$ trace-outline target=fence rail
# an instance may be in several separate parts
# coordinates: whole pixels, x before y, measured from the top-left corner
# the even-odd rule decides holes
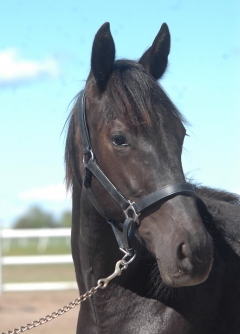
[[[63,254],[65,255],[47,255],[27,256],[7,256],[2,258],[2,265],[19,265],[26,264],[24,265],[39,264],[60,264],[60,263],[64,264],[69,263],[73,263],[71,255],[67,255]]]
[[[52,237],[66,237],[71,235],[71,229],[69,228],[53,228],[49,229],[6,229],[0,230],[0,234],[2,238],[11,238],[9,239],[16,238],[18,239],[23,238],[39,238],[43,237],[47,238]]]
[[[44,244],[40,240],[45,240],[44,245],[46,246],[48,238],[61,237],[68,237],[72,234],[70,228],[56,228],[54,229],[23,229],[19,230],[7,229],[0,230],[0,293],[5,291],[25,291],[48,290],[61,290],[76,289],[77,287],[76,282],[55,282],[27,283],[7,283],[3,284],[2,275],[2,267],[11,265],[22,265],[45,264],[60,264],[73,263],[71,254],[55,255],[47,255],[25,256],[2,256],[2,249],[3,239],[7,239],[11,242],[11,239],[18,239],[39,238],[40,247]]]
[[[7,283],[3,284],[3,287],[2,292],[26,291],[47,291],[62,290],[66,290],[77,289],[77,283],[75,282],[38,282],[34,283],[30,282],[32,283]]]

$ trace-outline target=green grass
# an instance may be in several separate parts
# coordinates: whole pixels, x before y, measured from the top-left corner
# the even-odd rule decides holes
[[[18,239],[20,240],[12,239],[9,243],[9,240],[2,240],[2,256],[27,255],[40,255],[69,254],[71,253],[70,238],[65,238],[48,238],[46,244],[44,239],[31,238],[27,239]]]
[[[3,266],[3,283],[13,283],[34,282],[44,282],[71,281],[75,281],[75,273],[73,264],[43,264],[39,265],[25,265]]]
[[[2,267],[3,281],[4,283],[27,282],[43,282],[66,281],[75,281],[75,273],[73,264],[40,264],[38,265],[7,265]],[[59,238],[48,238],[46,243],[44,245],[44,240],[36,238],[22,239],[17,240],[13,238],[9,244],[8,240],[2,240],[2,256],[13,256],[36,255],[46,255],[71,254],[70,237],[61,237]]]

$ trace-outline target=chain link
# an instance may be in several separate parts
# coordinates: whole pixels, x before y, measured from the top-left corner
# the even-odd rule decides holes
[[[103,288],[103,284],[101,283],[96,286],[91,288],[91,289],[81,296],[58,310],[48,315],[25,325],[26,326],[21,326],[10,331],[0,333],[3,334],[16,334],[21,333],[44,324],[52,320],[57,318],[57,317],[62,315],[74,308],[89,298],[94,294],[96,293],[99,288]]]
[[[118,261],[116,264],[114,273],[106,278],[98,280],[97,285],[78,298],[54,312],[30,323],[24,326],[21,326],[10,331],[0,333],[3,334],[16,334],[21,333],[44,324],[64,314],[77,306],[89,298],[96,293],[98,289],[105,289],[110,281],[117,276],[121,275],[122,271],[126,269],[131,262],[135,259],[136,255],[135,253],[131,254],[121,249],[125,254],[122,260]],[[124,259],[127,257],[130,257],[130,260],[128,262]]]

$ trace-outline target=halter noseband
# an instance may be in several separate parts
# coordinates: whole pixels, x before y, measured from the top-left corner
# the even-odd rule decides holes
[[[121,232],[114,224],[105,217],[94,198],[93,199],[94,205],[98,212],[107,219],[107,222],[111,224],[114,233],[120,248],[126,252],[131,253],[131,248],[129,244],[134,234],[138,221],[138,217],[144,209],[161,200],[174,195],[185,194],[196,197],[194,186],[192,184],[184,182],[171,184],[149,194],[136,202],[132,202],[126,199],[112,182],[108,178],[101,169],[97,163],[92,149],[86,119],[86,103],[85,90],[82,90],[79,96],[78,113],[83,151],[83,160],[85,179],[84,181],[85,187],[87,183],[90,190],[89,179],[89,173],[92,173],[122,209],[126,218]]]

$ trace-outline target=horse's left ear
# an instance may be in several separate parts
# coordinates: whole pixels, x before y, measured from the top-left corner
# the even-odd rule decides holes
[[[110,30],[110,26],[108,21],[101,26],[96,35],[94,39],[92,50],[91,63],[91,68],[97,84],[103,88],[106,84],[109,77],[112,71],[115,57],[115,47],[113,39]]]
[[[163,23],[156,37],[153,42],[152,46],[145,52],[141,58],[140,57],[139,63],[143,65],[148,72],[156,79],[158,80],[163,74],[164,73],[167,66],[168,61],[168,57],[170,50],[170,35],[168,27],[166,23]]]

